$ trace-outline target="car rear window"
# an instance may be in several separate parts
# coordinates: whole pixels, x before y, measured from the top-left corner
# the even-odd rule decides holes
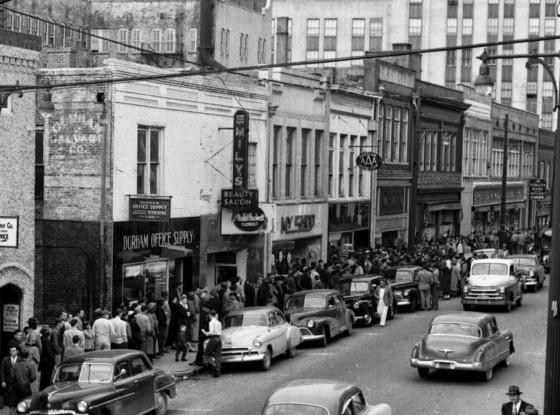
[[[480,338],[482,334],[480,328],[472,324],[458,323],[437,323],[431,325],[428,330],[427,334],[432,335],[451,335],[466,336]]]
[[[283,403],[281,404],[275,404],[268,407],[264,413],[264,415],[328,415],[329,413],[325,408],[317,406],[311,405],[291,403]]]

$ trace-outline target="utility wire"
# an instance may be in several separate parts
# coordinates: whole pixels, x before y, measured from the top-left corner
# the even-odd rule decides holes
[[[189,70],[181,71],[159,75],[139,76],[134,76],[99,80],[50,84],[47,88],[65,88],[92,85],[121,83],[130,82],[149,81],[182,77],[200,76],[204,76],[222,73],[236,73],[244,71],[251,71],[278,68],[297,66],[304,66],[349,61],[404,56],[428,53],[444,52],[458,50],[463,50],[519,43],[530,43],[560,39],[560,35],[535,38],[514,39],[496,42],[488,42],[466,45],[461,45],[446,47],[430,48],[421,50],[401,51],[389,51],[373,53],[361,56],[349,56],[337,58],[312,60],[270,64],[264,64],[244,66],[220,69],[202,70],[195,71]],[[29,91],[45,89],[46,85],[13,85],[0,87],[0,91]]]

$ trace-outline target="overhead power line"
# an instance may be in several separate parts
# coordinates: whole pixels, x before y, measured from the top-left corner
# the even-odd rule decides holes
[[[223,73],[231,73],[288,67],[315,65],[348,61],[394,57],[412,55],[472,49],[519,43],[532,43],[560,39],[559,35],[534,38],[515,39],[495,42],[488,42],[466,45],[462,45],[423,49],[419,50],[390,51],[374,52],[367,55],[359,56],[349,56],[337,58],[299,61],[271,64],[264,64],[217,69],[206,70],[206,69],[194,71],[188,70],[158,75],[150,75],[123,77],[119,78],[50,84],[48,87],[52,89],[57,88],[69,88],[82,86],[159,80],[195,76],[204,76]],[[0,87],[0,91],[29,91],[45,89],[46,85],[13,85]]]

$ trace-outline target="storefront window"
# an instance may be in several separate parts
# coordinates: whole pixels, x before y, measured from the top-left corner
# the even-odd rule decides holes
[[[154,300],[161,297],[161,292],[168,289],[168,261],[158,261],[136,264],[128,264],[123,266],[122,298],[122,302],[128,306],[132,304],[140,298],[144,298],[149,301]]]

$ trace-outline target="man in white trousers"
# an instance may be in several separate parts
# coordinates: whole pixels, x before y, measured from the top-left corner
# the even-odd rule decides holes
[[[376,297],[378,301],[377,310],[380,317],[380,326],[384,327],[386,323],[387,315],[389,308],[393,302],[393,293],[391,287],[387,285],[386,281],[383,277],[380,281],[380,285],[376,289]]]

